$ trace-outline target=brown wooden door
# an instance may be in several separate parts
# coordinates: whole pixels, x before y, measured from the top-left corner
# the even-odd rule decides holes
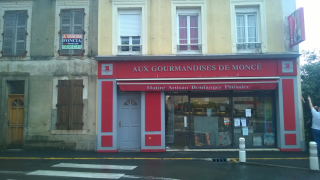
[[[23,124],[24,104],[24,95],[9,95],[8,106],[8,140],[7,138],[8,145],[17,144],[22,144],[23,134]]]

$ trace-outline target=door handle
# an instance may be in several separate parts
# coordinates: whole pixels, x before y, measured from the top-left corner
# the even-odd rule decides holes
[[[121,127],[122,123],[121,125],[121,121],[119,121],[119,127]]]

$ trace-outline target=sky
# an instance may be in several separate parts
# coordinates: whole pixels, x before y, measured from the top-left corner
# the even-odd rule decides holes
[[[316,48],[320,48],[320,19],[319,21],[320,15],[320,0],[296,0],[296,6],[297,8],[302,7],[304,8],[305,31],[306,39],[304,42],[300,43],[299,48],[300,52],[303,50],[311,50]]]

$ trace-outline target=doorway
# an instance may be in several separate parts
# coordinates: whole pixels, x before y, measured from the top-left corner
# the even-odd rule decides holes
[[[140,94],[124,94],[119,96],[118,107],[119,105],[118,118],[119,116],[118,120],[119,140],[118,138],[119,146],[120,150],[132,150],[141,149],[141,102]]]
[[[10,81],[12,82],[8,82],[8,119],[7,140],[7,148],[10,149],[18,149],[22,148],[23,139],[24,119],[24,81]]]

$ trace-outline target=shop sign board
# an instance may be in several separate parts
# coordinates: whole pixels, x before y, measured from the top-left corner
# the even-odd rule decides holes
[[[113,64],[102,64],[101,69],[101,74],[104,75],[113,75]]]
[[[282,73],[293,73],[294,71],[293,66],[293,62],[291,61],[282,61]]]
[[[239,83],[235,84],[231,83],[217,84],[209,84],[211,83],[205,84],[188,84],[188,81],[184,84],[169,84],[171,83],[163,84],[152,84],[154,85],[146,84],[140,84],[135,82],[131,82],[133,83],[123,84],[119,83],[119,86],[122,91],[166,91],[170,90],[179,91],[197,91],[206,90],[213,91],[218,90],[216,91],[225,90],[269,90],[276,89],[277,85],[277,83],[276,82],[268,83],[269,82],[261,83]]]
[[[82,34],[63,34],[62,39],[62,49],[82,49]]]
[[[217,60],[211,61],[205,60],[183,61],[117,61],[99,62],[98,67],[98,78],[116,78],[120,79],[137,78],[171,78],[216,77],[248,77],[252,76],[256,77],[271,76],[278,76],[278,69],[281,73],[281,61],[274,59],[264,59],[260,60]],[[295,60],[291,60],[293,64]],[[280,67],[278,66],[278,62],[280,63]],[[105,68],[109,65],[109,69]]]
[[[290,47],[290,48],[304,41],[305,39],[305,34],[304,15],[304,10],[303,8],[299,8],[291,14],[288,18],[289,26]]]

